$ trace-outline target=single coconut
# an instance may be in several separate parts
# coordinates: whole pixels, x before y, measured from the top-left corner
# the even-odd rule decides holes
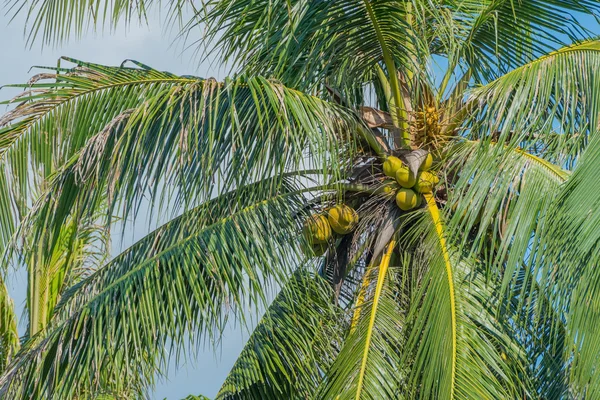
[[[399,208],[405,211],[408,211],[415,208],[419,205],[420,201],[419,197],[413,190],[404,188],[398,191],[396,195],[396,203]]]
[[[305,221],[303,229],[303,233],[307,241],[312,244],[326,243],[331,236],[331,228],[326,217],[323,215],[313,215]]]
[[[409,188],[413,187],[416,183],[416,178],[415,176],[410,169],[405,167],[402,167],[397,170],[396,175],[396,180],[401,186],[405,188]]]
[[[356,226],[358,222],[358,213],[352,208],[346,205],[338,205],[328,210],[328,220],[329,224],[334,231],[339,234],[344,235],[352,231]]]
[[[419,168],[420,171],[427,171],[431,169],[433,162],[433,158],[430,152],[428,154],[425,160],[424,160]]]
[[[440,181],[435,175],[427,171],[423,171],[418,174],[417,178],[417,182],[414,188],[417,192],[422,193],[431,193],[435,184]]]
[[[394,179],[396,175],[396,171],[403,166],[403,165],[402,161],[398,158],[394,156],[389,156],[383,164],[383,171],[385,175]]]

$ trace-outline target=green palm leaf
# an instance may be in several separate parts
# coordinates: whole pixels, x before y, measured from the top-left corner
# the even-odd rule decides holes
[[[600,397],[599,279],[597,166],[600,162],[600,94],[594,80],[600,65],[600,45],[578,16],[596,17],[600,6],[593,0],[338,1],[300,0],[209,0],[197,11],[181,33],[186,40],[194,27],[206,28],[200,46],[210,46],[233,67],[234,79],[216,80],[158,72],[138,62],[110,67],[76,61],[74,68],[51,68],[25,85],[0,122],[0,246],[3,280],[14,265],[27,268],[29,332],[18,340],[12,302],[0,284],[0,398],[53,398],[148,397],[157,377],[190,346],[217,345],[228,320],[241,321],[263,312],[279,287],[283,287],[257,327],[222,388],[219,398],[460,399]],[[29,15],[30,39],[52,44],[80,34],[86,27],[143,21],[150,6],[167,5],[169,20],[179,19],[186,1],[133,1],[10,0],[11,13]],[[110,261],[105,261],[114,227],[128,228],[147,207],[150,218],[168,221]],[[394,172],[401,160],[411,171]]]
[[[211,400],[206,397],[202,395],[197,396],[193,395],[188,395],[182,400]]]
[[[273,302],[254,331],[219,392],[217,399],[295,399],[311,398],[322,377],[322,373],[327,370],[338,351],[338,342],[342,337],[340,312],[331,302],[333,292],[322,278],[311,276],[308,272],[298,271],[291,279]]]
[[[19,348],[20,344],[13,302],[9,295],[3,280],[0,277],[0,373],[3,373],[7,365]]]
[[[526,279],[519,278],[513,288],[514,292],[509,302],[499,302],[498,318],[509,326],[513,327],[514,337],[525,351],[528,360],[537,360],[536,363],[527,363],[527,373],[530,378],[538,398],[547,399],[561,399],[569,396],[570,387],[569,378],[571,363],[564,361],[565,350],[568,348],[565,322],[554,308],[549,296],[541,286],[536,283],[529,285]],[[526,296],[526,301],[520,298]],[[525,276],[525,271],[520,273]]]
[[[37,39],[44,44],[60,44],[74,37],[79,38],[87,29],[104,25],[110,25],[111,29],[116,29],[118,22],[124,22],[129,25],[133,22],[143,23],[147,21],[147,14],[150,9],[158,4],[164,4],[168,7],[167,22],[179,20],[187,0],[169,0],[165,1],[139,0],[126,0],[86,2],[67,0],[34,0],[22,2],[12,0],[7,2],[9,9],[15,16],[22,13],[27,17],[28,42],[31,46]]]
[[[276,177],[268,182],[274,189],[282,184],[281,174],[304,165],[306,151],[311,152],[313,166],[321,160],[324,173],[331,171],[333,178],[340,175],[340,168],[329,169],[340,162],[338,153],[352,151],[358,138],[352,128],[355,124],[355,118],[340,108],[261,78],[242,79],[221,84],[214,81],[194,78],[169,78],[165,85],[159,76],[158,82],[142,82],[150,86],[150,91],[136,95],[137,104],[116,115],[97,131],[85,132],[97,126],[82,127],[76,131],[91,137],[82,149],[69,159],[40,196],[20,229],[20,236],[30,236],[32,242],[41,244],[43,257],[49,258],[64,223],[75,215],[91,218],[100,210],[106,211],[102,223],[109,227],[116,208],[120,206],[119,217],[125,220],[138,209],[146,194],[153,193],[153,203],[168,200],[174,209],[187,208],[213,196],[214,192],[223,192],[267,176]],[[108,89],[104,95],[115,102],[119,95],[118,89]],[[54,113],[66,119],[69,111],[61,109]],[[145,74],[135,69],[132,74]]]
[[[106,252],[108,248],[107,236],[101,228],[93,224],[97,216],[91,220],[69,219],[61,229],[49,256],[47,259],[34,258],[36,254],[44,254],[41,250],[33,248],[41,247],[39,243],[25,243],[22,253],[33,255],[23,260],[27,267],[28,273],[28,291],[26,313],[28,317],[28,335],[33,336],[50,322],[56,306],[64,291],[88,275],[96,266],[101,265],[106,257]]]
[[[246,305],[256,307],[263,303],[269,287],[269,277],[282,277],[292,269],[297,255],[297,247],[281,246],[282,242],[292,244],[296,241],[298,225],[293,216],[302,200],[297,191],[259,196],[240,188],[238,193],[220,197],[185,213],[144,238],[86,279],[71,287],[64,295],[48,328],[24,346],[0,381],[3,396],[14,397],[46,396],[58,399],[67,398],[108,388],[116,392],[131,389],[142,394],[154,379],[154,373],[165,365],[171,355],[192,335],[192,345],[198,345],[207,338],[218,339],[230,311],[242,320]],[[173,342],[170,351],[167,342]]]
[[[539,266],[535,257],[527,257],[542,248],[541,241],[547,227],[548,209],[558,194],[561,186],[569,177],[569,173],[543,159],[523,150],[492,144],[472,142],[460,142],[454,149],[454,160],[460,167],[460,176],[456,181],[454,188],[454,197],[450,199],[451,208],[455,210],[447,228],[461,239],[459,248],[466,248],[474,255],[478,255],[486,260],[487,268],[502,276],[502,291],[506,292],[509,286],[518,278],[526,279],[526,283],[533,284],[532,277],[536,276]],[[486,247],[490,240],[495,244],[492,248]],[[523,276],[518,272],[522,270],[527,273]],[[473,232],[466,236],[461,232]],[[485,167],[492,165],[496,168]]]
[[[362,303],[357,305],[358,318],[353,319],[352,327],[337,358],[329,370],[316,398],[359,399],[393,398],[396,389],[394,373],[396,366],[394,359],[398,345],[398,330],[402,324],[402,316],[395,301],[389,283],[390,269],[390,260],[396,243],[393,239],[387,246],[386,251],[378,264],[372,265],[368,272],[373,283],[368,289],[370,293]]]
[[[563,0],[542,1],[538,0],[525,0],[517,3],[509,0],[489,0],[487,1],[471,1],[451,2],[454,9],[455,23],[463,33],[464,37],[461,51],[470,68],[480,80],[489,80],[535,59],[548,52],[571,43],[596,36],[577,18],[581,15],[600,11],[596,1]],[[455,35],[448,40],[457,40]]]
[[[225,1],[215,0],[207,3],[207,14],[202,18],[207,25],[207,37],[216,39],[217,45],[215,49],[224,60],[233,62],[245,72],[272,75],[294,87],[311,88],[323,79],[331,80],[330,84],[346,89],[349,95],[356,89],[355,84],[363,83],[378,62],[385,62],[390,71],[396,71],[396,64],[405,66],[410,64],[406,54],[414,51],[419,46],[412,42],[417,40],[410,32],[410,28],[405,19],[406,5],[401,1],[361,0],[324,2],[311,0],[289,1]]]
[[[415,261],[423,271],[420,287],[413,293],[408,319],[410,328],[402,365],[410,372],[405,382],[408,392],[419,398],[470,398],[474,395],[483,398],[516,398],[526,393],[527,381],[517,377],[516,373],[502,358],[500,349],[508,353],[513,361],[522,359],[521,349],[492,315],[493,306],[483,280],[475,276],[471,277],[467,275],[472,269],[449,246],[444,222],[433,199],[428,195],[427,213],[422,217],[421,228],[410,235],[425,235],[423,246],[428,251],[421,251]]]
[[[91,137],[101,131],[113,120],[124,112],[138,106],[167,87],[189,84],[196,79],[179,78],[173,75],[149,69],[118,68],[102,66],[65,58],[65,60],[75,62],[77,67],[69,69],[58,69],[52,73],[43,73],[34,77],[29,84],[12,86],[25,88],[25,92],[13,99],[3,103],[16,106],[0,118],[0,197],[0,221],[0,251],[4,251],[14,232],[17,225],[27,212],[27,204],[37,195],[42,180],[55,172],[57,168],[81,149]]]
[[[557,50],[516,69],[483,86],[472,90],[469,101],[480,110],[474,113],[468,135],[474,138],[488,138],[514,147],[518,145],[559,165],[573,165],[574,161],[585,147],[590,134],[598,126],[600,111],[597,104],[600,93],[593,82],[600,58],[600,41],[587,41]]]
[[[600,339],[594,327],[598,320],[597,289],[599,278],[596,267],[598,259],[597,243],[600,238],[597,231],[598,216],[595,210],[598,204],[597,184],[595,178],[600,154],[598,136],[594,135],[572,176],[563,187],[550,213],[548,233],[544,237],[543,244],[545,248],[542,270],[544,274],[542,281],[543,286],[551,295],[551,301],[559,312],[565,314],[566,326],[566,335],[565,360],[572,360],[570,377],[572,386],[578,394],[594,397],[600,393],[600,380],[597,373],[600,350]],[[549,232],[560,232],[553,235]]]

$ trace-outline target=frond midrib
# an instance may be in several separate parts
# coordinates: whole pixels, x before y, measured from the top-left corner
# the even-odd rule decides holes
[[[383,256],[378,271],[378,277],[372,306],[371,307],[371,313],[366,335],[365,344],[359,374],[356,394],[355,399],[360,400],[367,364],[370,346],[376,318],[378,306],[382,291],[386,278],[389,265],[393,250],[395,249],[396,244],[396,240],[391,240],[389,244],[386,252]]]
[[[511,149],[516,153],[522,155],[535,163],[540,165],[552,173],[564,183],[570,176],[570,172],[561,168],[557,165],[541,157],[534,155],[522,148],[517,147]],[[465,142],[470,143],[476,145],[482,142],[479,140],[465,140]],[[503,145],[504,149],[508,149],[511,147],[507,145]],[[493,145],[497,145],[497,143],[490,143]]]
[[[424,194],[428,210],[434,224],[440,247],[443,257],[446,270],[446,275],[450,297],[452,340],[452,357],[451,376],[450,399],[454,398],[456,375],[457,353],[457,314],[455,294],[454,279],[450,257],[447,247],[442,220],[434,197],[431,193]]]

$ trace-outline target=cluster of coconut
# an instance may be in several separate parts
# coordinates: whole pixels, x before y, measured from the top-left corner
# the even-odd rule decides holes
[[[328,244],[334,233],[341,235],[345,235],[353,231],[357,225],[359,220],[358,213],[352,207],[342,204],[327,209],[324,213],[312,215],[304,222],[303,233],[305,238],[310,247],[306,252],[310,255],[321,256],[328,249]]]
[[[419,206],[421,198],[418,194],[431,193],[435,185],[439,182],[439,178],[434,174],[428,171],[432,168],[433,160],[431,154],[428,154],[420,166],[417,175],[398,158],[390,155],[383,164],[383,173],[387,176],[395,179],[402,188],[397,191],[396,196],[396,203],[401,210],[406,211],[411,210]]]
[[[421,194],[431,193],[439,180],[435,174],[430,172],[433,162],[432,154],[427,154],[425,158],[421,163],[416,173],[400,159],[394,156],[387,157],[383,164],[383,171],[385,175],[396,180],[401,187],[398,191],[396,185],[384,185],[382,192],[391,194],[395,192],[396,205],[405,212],[419,207],[421,200]],[[357,226],[359,219],[358,213],[350,206],[342,204],[327,209],[322,213],[310,216],[305,222],[303,228],[303,234],[308,245],[304,250],[308,256],[320,256],[325,253],[334,234],[345,235],[353,231]]]
[[[439,121],[440,117],[440,113],[435,106],[429,106],[420,111],[414,112],[414,122],[411,124],[416,132],[414,133],[421,135],[425,134],[431,137],[435,137],[439,135],[441,129]]]

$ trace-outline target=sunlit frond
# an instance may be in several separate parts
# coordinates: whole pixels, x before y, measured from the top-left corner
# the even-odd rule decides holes
[[[525,0],[517,2],[508,0],[469,1],[451,2],[456,26],[461,27],[453,32],[459,32],[461,53],[472,72],[482,81],[493,79],[548,52],[578,41],[596,36],[581,20],[582,15],[599,13],[600,7],[596,1],[586,0],[554,0],[550,1],[534,0]],[[457,41],[456,36],[448,38]]]
[[[537,282],[530,284],[527,279],[521,278],[516,279],[516,284],[511,288],[513,293],[509,296],[510,300],[506,302],[499,297],[497,318],[504,323],[511,327],[514,333],[513,338],[519,343],[526,353],[527,360],[536,360],[535,364],[530,362],[525,364],[532,388],[532,392],[542,399],[559,399],[568,397],[570,392],[569,377],[571,363],[564,360],[565,351],[568,347],[567,343],[566,326],[564,320],[554,307],[549,296]],[[521,271],[520,275],[525,276],[525,271]]]
[[[561,166],[567,165],[570,169],[587,144],[590,133],[594,132],[600,120],[600,91],[594,82],[600,63],[600,41],[587,41],[560,49],[531,62],[504,75],[484,86],[474,89],[470,94],[469,101],[476,109],[466,132],[467,136],[477,139],[484,138],[512,146],[520,146],[529,151]]]
[[[20,344],[19,339],[19,335],[17,330],[16,317],[13,302],[3,281],[0,277],[0,375],[4,372],[5,368],[19,348]]]
[[[189,395],[182,399],[183,400],[211,400],[205,396],[201,395],[195,396],[197,395]]]
[[[423,246],[413,261],[413,273],[422,272],[421,284],[411,300],[411,308],[407,319],[410,329],[403,360],[409,373],[405,383],[410,393],[416,393],[417,398],[470,399],[476,392],[480,398],[517,398],[526,393],[527,381],[504,360],[501,353],[507,353],[514,363],[522,359],[522,351],[492,314],[490,290],[486,288],[485,280],[474,273],[474,268],[453,249],[444,221],[433,198],[428,196],[428,205],[415,232],[424,236]]]
[[[95,218],[88,220],[75,218],[67,220],[53,240],[54,244],[48,257],[39,257],[43,252],[43,247],[40,242],[26,243],[21,252],[25,255],[21,261],[26,265],[28,276],[27,306],[25,312],[28,317],[28,336],[33,336],[50,322],[59,299],[67,288],[75,284],[88,275],[107,258],[109,248],[106,235],[100,227],[94,225]]]
[[[65,58],[17,88],[22,90],[0,118],[0,276],[7,281],[10,265],[27,269],[26,335],[18,338],[13,304],[0,281],[0,399],[148,398],[157,378],[199,346],[218,347],[229,321],[246,328],[263,315],[217,396],[221,399],[435,399],[600,398],[600,273],[600,221],[597,176],[600,163],[600,91],[596,82],[600,65],[600,41],[594,39],[588,22],[600,16],[600,3],[592,0],[328,0],[145,0],[8,0],[8,14],[27,17],[28,43],[57,44],[95,28],[144,23],[151,8],[165,7],[170,27],[183,17],[186,6],[194,12],[179,36],[231,66],[233,77],[222,80],[169,74],[130,60],[115,68]],[[112,231],[139,225],[144,214],[154,230],[110,260]]]
[[[223,192],[272,175],[269,185],[275,188],[283,181],[283,174],[307,164],[339,177],[346,161],[338,158],[341,152],[351,152],[358,138],[352,128],[355,118],[340,108],[262,78],[242,79],[224,83],[196,78],[168,78],[165,83],[160,78],[141,83],[148,90],[134,97],[138,103],[114,116],[103,125],[80,126],[76,131],[90,138],[83,149],[70,158],[43,191],[20,230],[22,235],[33,235],[32,242],[43,243],[46,258],[51,254],[54,239],[67,219],[80,213],[91,217],[100,209],[107,210],[102,222],[109,226],[115,213],[123,220],[136,213],[145,196],[151,194],[151,205],[169,203],[172,212],[182,206],[186,208],[212,197],[214,193]],[[104,96],[117,104],[120,91],[115,84]],[[72,120],[70,110],[61,108],[52,116]],[[45,128],[58,130],[62,127],[48,124]]]
[[[33,197],[37,195],[43,180],[53,173],[68,159],[80,150],[90,138],[103,130],[108,124],[127,110],[134,109],[163,91],[197,82],[192,78],[180,78],[170,74],[148,69],[107,67],[68,59],[64,60],[77,63],[77,67],[69,69],[58,69],[37,75],[26,84],[13,86],[24,89],[23,93],[5,103],[14,107],[0,118],[0,216],[0,252],[4,251]]]
[[[357,306],[350,331],[336,360],[326,374],[325,379],[316,398],[355,399],[371,399],[394,398],[397,388],[398,351],[402,344],[402,337],[403,316],[394,297],[393,285],[389,282],[391,274],[390,269],[390,261],[397,242],[393,239],[386,247],[385,254],[369,268],[366,279],[371,283],[364,288],[369,293],[363,293],[362,300]]]
[[[502,290],[506,291],[509,285],[514,284],[516,279],[526,279],[524,285],[531,284],[540,262],[536,257],[537,252],[542,249],[541,240],[547,227],[548,209],[558,194],[562,184],[569,178],[570,174],[557,166],[524,150],[507,147],[496,144],[462,141],[454,147],[453,161],[459,175],[454,184],[453,194],[448,203],[454,211],[448,227],[451,232],[462,239],[458,245],[485,261],[488,269],[502,276]],[[472,232],[465,236],[463,232]]]

